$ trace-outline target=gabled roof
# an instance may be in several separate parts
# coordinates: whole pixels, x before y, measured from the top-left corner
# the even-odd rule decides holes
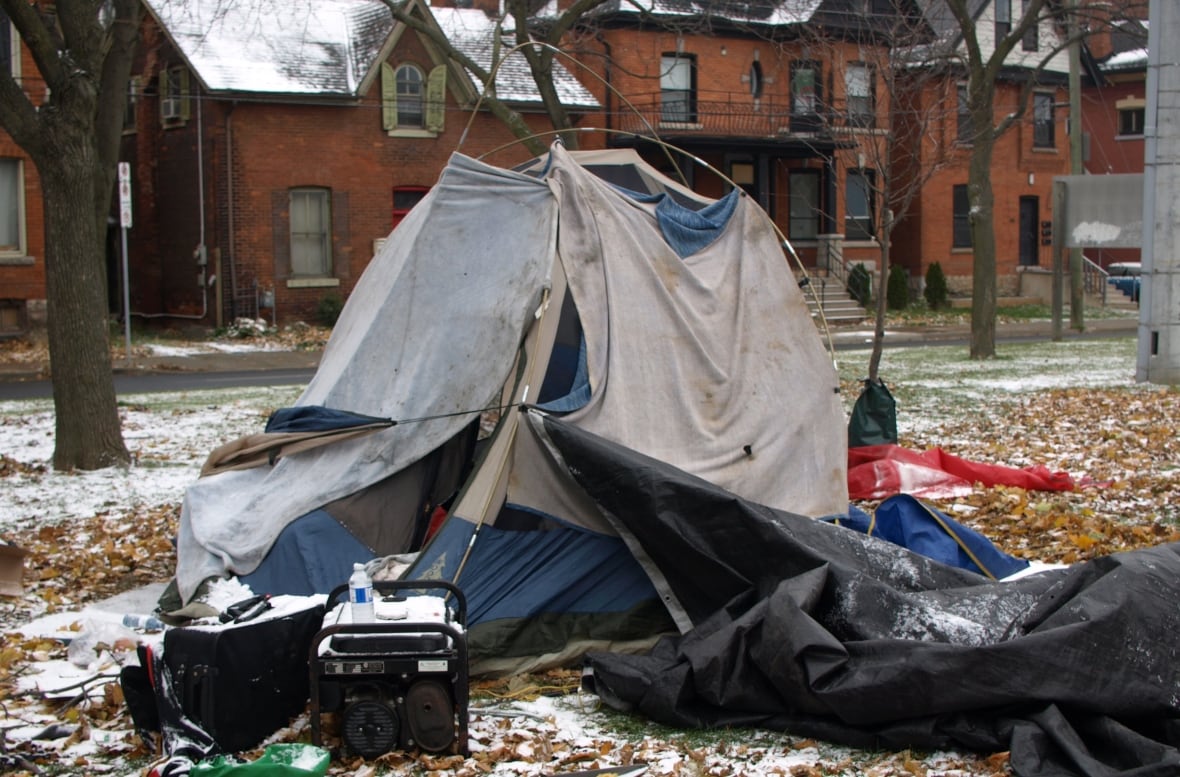
[[[946,52],[963,50],[964,44],[963,32],[944,0],[920,0],[920,4],[927,23],[939,39],[937,47]],[[976,39],[982,48],[985,59],[991,55],[995,41],[991,31],[981,26],[992,22],[995,3],[991,0],[966,0],[967,12],[976,24]],[[1007,68],[1027,68],[1036,66],[1044,55],[1039,52],[1023,52],[1018,45],[1004,61]],[[1042,68],[1047,72],[1065,72],[1067,68],[1065,51],[1060,51]],[[1012,9],[1013,23],[1020,17],[1020,5],[1014,0]],[[1041,25],[1041,37],[1044,38],[1045,27]]]
[[[382,0],[317,0],[313,4],[280,0],[144,0],[147,7],[205,88],[210,92],[279,96],[356,97],[370,84],[379,60],[392,38],[404,32]],[[437,16],[456,47],[482,66],[490,66],[494,25],[480,10],[430,9],[425,3],[413,2],[416,11]],[[517,54],[502,66],[497,77],[499,98],[524,103],[541,101],[523,57]],[[555,86],[567,107],[598,107],[593,95],[559,62],[554,67]],[[475,95],[481,89],[471,78]]]

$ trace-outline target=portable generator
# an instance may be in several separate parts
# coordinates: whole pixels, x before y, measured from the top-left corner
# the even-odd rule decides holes
[[[457,586],[443,581],[375,581],[374,623],[353,623],[347,599],[348,585],[339,586],[329,594],[323,628],[313,637],[309,658],[310,684],[310,717],[312,744],[322,745],[321,716],[336,714],[344,751],[369,759],[391,751],[418,749],[434,753],[447,752],[468,755],[468,656],[466,640],[466,600]]]

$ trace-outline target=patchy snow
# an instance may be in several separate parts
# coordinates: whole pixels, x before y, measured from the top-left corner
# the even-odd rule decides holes
[[[1134,384],[1135,339],[1002,346],[999,359],[982,362],[967,360],[964,346],[886,349],[881,374],[898,400],[898,420],[903,436],[950,444],[961,435],[967,453],[988,454],[1010,464],[1014,457],[1058,456],[1080,474],[1126,461],[1125,449],[1145,449],[1148,439],[1172,440],[1151,425],[1160,412],[1157,389]],[[958,753],[870,753],[768,731],[680,732],[647,725],[639,736],[619,734],[617,716],[599,709],[596,697],[576,693],[523,700],[476,700],[471,713],[472,759],[433,770],[436,774],[543,775],[557,770],[645,762],[653,775],[744,774],[881,774],[1000,775],[1007,764]],[[76,525],[105,514],[109,527],[125,526],[133,533],[144,507],[176,505],[197,474],[207,452],[224,441],[261,429],[270,412],[295,400],[300,387],[266,387],[136,395],[119,398],[125,439],[135,459],[132,467],[85,473],[55,473],[48,465],[53,445],[53,414],[50,400],[0,401],[0,434],[9,468],[2,481],[6,498],[0,501],[0,534]],[[164,581],[109,599],[76,607],[66,601],[52,613],[29,606],[54,581],[25,575],[26,597],[0,600],[0,621],[8,632],[5,641],[46,637],[78,644],[73,656],[32,645],[20,687],[56,699],[80,693],[72,684],[115,671],[135,655],[126,649],[122,615],[150,613]],[[141,774],[144,764],[127,756],[137,740],[125,716],[53,739],[37,740],[36,751],[84,773]],[[1113,387],[1119,405],[1096,422],[1081,417],[1055,416],[1045,404],[1046,388]],[[10,751],[62,722],[46,709],[8,701],[2,729]],[[1127,460],[1128,484],[1108,492],[1131,515],[1152,508],[1149,489],[1128,478],[1160,468],[1147,459]],[[1042,419],[1091,443],[1069,450],[1052,450],[1052,440],[1028,433],[1030,419]],[[948,614],[944,630],[966,644],[981,638],[980,622],[967,609]],[[1012,511],[1054,520],[1054,513],[1040,508],[1064,494],[1035,499],[1001,492],[998,499],[1012,499]],[[213,586],[209,603],[221,610],[250,592],[232,579]],[[841,352],[844,371],[863,375],[868,351]],[[910,613],[897,613],[896,629],[909,629],[907,614],[927,617],[930,604],[915,595]],[[305,736],[308,722],[305,714],[275,741]],[[1027,603],[1014,599],[976,602],[979,607],[1001,606],[1014,613]],[[1169,470],[1153,473],[1157,484],[1180,480],[1173,455]],[[984,510],[964,501],[952,511],[969,519]],[[85,686],[93,704],[100,704],[104,684],[95,681]],[[332,775],[363,774],[357,767],[334,763]],[[1088,510],[1094,495],[1079,493],[1071,497]],[[1022,439],[1020,447],[1000,447],[1005,435]],[[917,572],[902,565],[895,572],[900,579]],[[133,639],[158,639],[158,635],[133,633]],[[1029,573],[1051,566],[1036,561]],[[104,542],[98,535],[80,542]]]
[[[1125,51],[1115,54],[1100,64],[1099,68],[1104,71],[1109,71],[1127,69],[1138,67],[1146,67],[1148,62],[1148,50],[1144,48]]]
[[[1072,231],[1072,240],[1078,245],[1100,245],[1110,243],[1118,240],[1124,228],[1117,224],[1111,224],[1100,222],[1088,221],[1077,224]]]

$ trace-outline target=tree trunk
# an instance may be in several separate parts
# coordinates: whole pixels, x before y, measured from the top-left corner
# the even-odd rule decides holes
[[[38,163],[45,205],[48,330],[56,424],[54,467],[59,470],[91,470],[129,462],[130,457],[122,438],[111,366],[103,236],[97,234],[99,224],[95,217],[94,194],[95,181],[93,148],[83,137],[65,146],[59,144]]]
[[[997,296],[997,279],[996,246],[994,226],[994,198],[990,174],[995,140],[992,132],[985,131],[976,134],[970,161],[968,182],[973,258],[972,309],[970,346],[970,357],[974,359],[987,359],[995,356],[995,331]]]
[[[886,291],[890,266],[890,244],[893,225],[892,211],[888,208],[882,208],[882,226],[879,234],[881,243],[881,264],[878,282],[878,292],[876,303],[874,336],[868,371],[868,380],[874,383],[879,383],[879,367],[883,352],[887,298]]]

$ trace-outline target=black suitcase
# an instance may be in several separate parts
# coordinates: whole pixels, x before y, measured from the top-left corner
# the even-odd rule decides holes
[[[219,626],[194,626],[169,629],[164,636],[164,661],[171,673],[174,689],[183,713],[207,731],[223,751],[236,752],[254,747],[302,712],[309,699],[308,657],[311,640],[323,625],[324,607],[319,603],[294,611],[282,605],[246,623],[232,623]]]

